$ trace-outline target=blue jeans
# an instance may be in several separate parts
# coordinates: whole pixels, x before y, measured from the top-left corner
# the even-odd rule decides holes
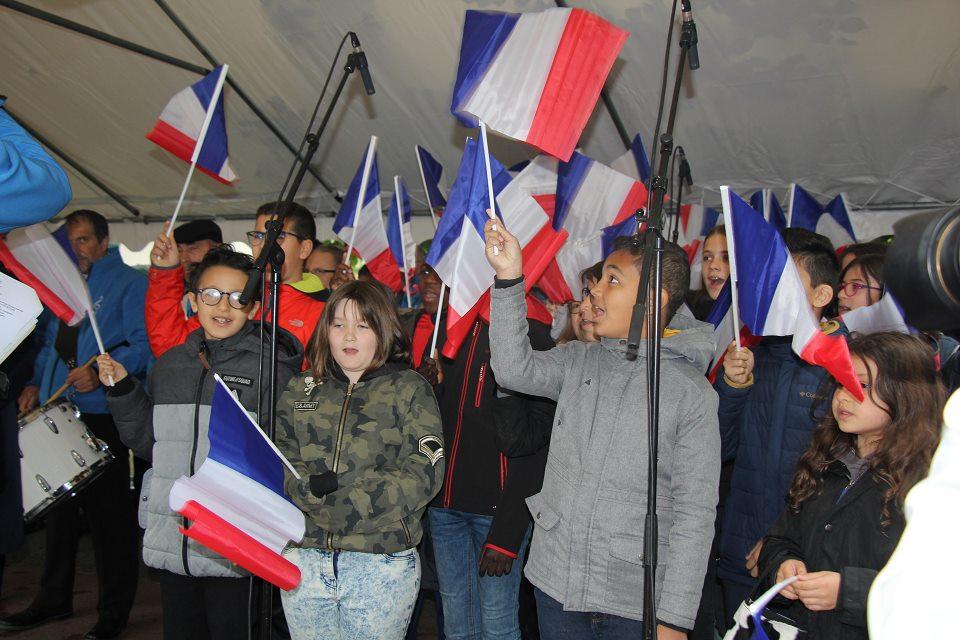
[[[524,559],[530,536],[529,528],[509,574],[499,577],[479,576],[478,563],[493,517],[439,508],[429,508],[428,514],[436,561],[438,581],[443,604],[444,632],[448,640],[519,640],[518,595]]]
[[[643,622],[609,614],[594,612],[564,611],[562,603],[555,600],[539,589],[535,588],[540,636],[542,640],[635,640],[643,637]]]
[[[419,589],[420,575],[419,558],[415,549],[389,554],[323,550],[310,548],[288,548],[283,555],[301,569],[301,582],[294,590],[281,592],[283,607],[292,640],[403,640]]]

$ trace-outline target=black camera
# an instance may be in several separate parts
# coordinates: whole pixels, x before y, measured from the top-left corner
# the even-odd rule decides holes
[[[939,209],[907,217],[894,224],[894,241],[887,251],[884,269],[884,279],[905,312],[908,323],[918,329],[928,331],[951,331],[960,329],[960,206],[948,209]]]

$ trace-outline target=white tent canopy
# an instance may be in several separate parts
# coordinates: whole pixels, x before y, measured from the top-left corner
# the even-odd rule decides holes
[[[960,51],[956,35],[960,6],[955,0],[921,2],[837,0],[704,0],[695,4],[702,68],[689,77],[683,92],[675,139],[685,147],[697,186],[706,189],[708,204],[720,201],[712,190],[725,183],[742,192],[768,186],[781,195],[791,181],[825,197],[846,190],[853,205],[952,203],[960,196]],[[533,11],[555,6],[546,0],[203,0],[168,0],[167,4],[219,62],[230,63],[230,76],[294,144],[298,144],[342,34],[356,30],[366,51],[377,92],[367,98],[357,77],[350,80],[312,166],[337,190],[346,190],[370,134],[380,135],[380,179],[386,191],[394,174],[402,174],[421,210],[424,202],[413,147],[422,143],[444,164],[448,177],[455,172],[467,131],[448,112],[465,9]],[[160,220],[172,212],[187,166],[143,138],[170,97],[199,77],[187,71],[0,6],[2,89],[13,112],[138,208],[142,219]],[[226,91],[231,163],[241,179],[231,187],[197,174],[182,213],[183,217],[249,217],[259,204],[275,198],[293,157],[230,87]],[[632,32],[606,85],[630,135],[639,130],[649,145],[655,121],[669,0],[583,0],[569,3],[595,12]],[[212,67],[153,0],[30,0],[29,5],[206,68]],[[599,103],[581,142],[586,154],[607,162],[625,151],[608,111]],[[75,196],[71,207],[95,207],[113,221],[134,220],[129,212],[70,169]],[[335,211],[339,203],[308,174],[298,199],[322,215]],[[493,153],[507,166],[532,155],[532,150],[519,143],[492,136]],[[117,231],[140,225],[115,225]]]

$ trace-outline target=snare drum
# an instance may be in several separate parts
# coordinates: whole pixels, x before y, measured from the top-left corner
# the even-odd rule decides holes
[[[23,502],[25,520],[28,524],[42,515],[56,503],[73,495],[105,470],[106,465],[115,458],[106,444],[95,437],[80,419],[80,413],[75,406],[65,401],[60,401],[37,408],[18,422]]]

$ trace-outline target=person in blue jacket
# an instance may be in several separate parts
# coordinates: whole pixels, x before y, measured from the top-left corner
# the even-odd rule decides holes
[[[47,153],[3,108],[4,98],[0,95],[0,233],[50,219],[66,206],[73,196],[67,174]]]
[[[820,413],[830,407],[823,402],[821,387],[828,375],[826,369],[804,362],[792,350],[790,337],[766,337],[753,350],[729,348],[724,361],[724,373],[714,384],[719,396],[719,419],[723,462],[733,461],[733,473],[720,530],[720,550],[718,573],[723,589],[725,616],[728,627],[739,604],[749,596],[754,586],[761,541],[784,508],[786,495],[799,457],[808,447]],[[804,284],[808,301],[816,317],[830,317],[839,281],[839,265],[832,246],[825,237],[803,229],[787,228],[781,232]],[[838,322],[820,325],[825,332],[845,331]]]
[[[65,383],[71,384],[66,397],[79,408],[83,422],[100,439],[107,443],[116,459],[97,480],[78,491],[77,496],[51,510],[46,517],[46,555],[39,593],[26,611],[0,618],[0,630],[25,630],[72,614],[75,557],[80,529],[79,517],[81,506],[92,535],[99,583],[98,622],[84,640],[117,637],[126,625],[137,587],[138,557],[136,498],[129,485],[128,454],[110,414],[96,370],[86,362],[99,351],[88,318],[73,328],[60,321],[50,322],[35,364],[33,379],[20,395],[19,407],[22,412],[46,401],[56,389]],[[109,247],[109,231],[106,219],[95,211],[76,210],[64,219],[70,244],[87,282],[104,345],[114,360],[119,361],[130,374],[143,379],[151,359],[144,319],[147,276],[122,263],[118,249]]]

